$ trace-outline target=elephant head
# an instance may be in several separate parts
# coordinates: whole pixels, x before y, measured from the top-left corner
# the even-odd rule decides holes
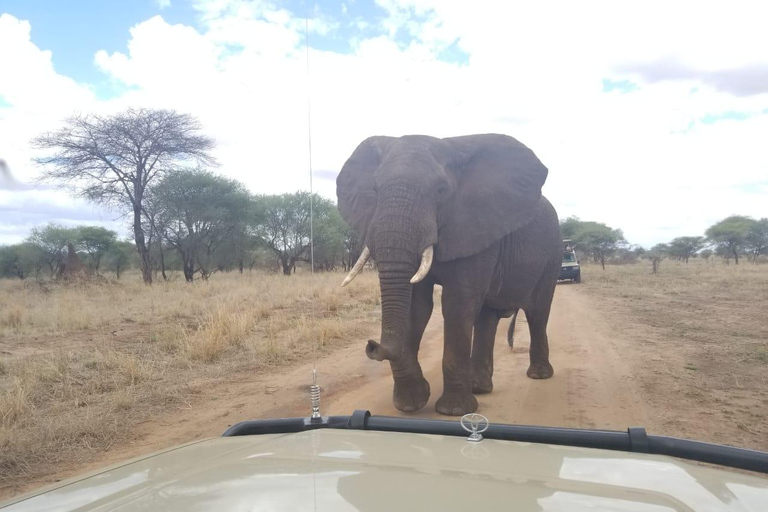
[[[474,255],[529,222],[535,214],[548,171],[531,150],[513,138],[504,135],[486,134],[441,139],[425,136],[406,136],[398,138],[380,136],[368,138],[358,146],[343,167],[337,179],[338,208],[343,218],[365,241],[365,250],[343,285],[351,281],[370,256],[377,262],[381,289],[382,316],[381,345],[369,340],[366,352],[371,359],[396,361],[401,357],[408,326],[412,284],[427,276],[434,259],[440,262]]]

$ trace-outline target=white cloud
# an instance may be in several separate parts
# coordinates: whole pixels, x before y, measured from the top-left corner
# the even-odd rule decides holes
[[[159,9],[161,9],[161,10],[166,8],[171,7],[172,3],[171,0],[155,0],[155,2]]]
[[[389,14],[382,27],[388,35],[355,40],[352,55],[312,49],[308,79],[304,50],[304,19],[266,1],[196,0],[201,26],[170,25],[160,15],[133,26],[126,53],[97,52],[94,63],[113,79],[132,88],[111,101],[96,101],[88,89],[54,72],[50,56],[29,42],[29,25],[9,17],[0,18],[0,48],[22,47],[21,56],[0,50],[0,64],[14,72],[10,82],[0,82],[0,95],[13,105],[0,111],[0,151],[7,135],[13,135],[17,160],[29,157],[27,139],[72,109],[112,111],[132,104],[174,108],[197,115],[217,141],[221,172],[243,181],[255,192],[276,193],[308,187],[307,83],[312,99],[313,166],[319,170],[338,170],[356,145],[368,135],[423,133],[440,136],[496,131],[513,135],[533,149],[551,170],[545,191],[562,216],[573,214],[623,228],[628,239],[647,245],[683,234],[700,234],[712,222],[733,213],[767,217],[760,188],[768,178],[768,156],[763,149],[768,123],[766,94],[733,94],[706,77],[741,76],[733,70],[768,67],[768,38],[759,21],[765,18],[761,4],[734,3],[725,11],[699,3],[647,2],[635,9],[616,2],[532,4],[422,0],[379,0]],[[318,13],[309,30],[314,34],[332,34],[345,24],[371,23],[375,20],[335,20]],[[443,62],[436,57],[454,41],[468,57],[468,63]],[[633,81],[636,91],[603,93],[603,79]],[[746,120],[703,123],[706,116],[740,112],[753,116]],[[315,179],[317,191],[335,198],[334,181]],[[659,68],[663,62],[680,64],[679,71]]]

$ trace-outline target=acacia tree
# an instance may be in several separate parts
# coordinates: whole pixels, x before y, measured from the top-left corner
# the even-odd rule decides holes
[[[320,270],[331,271],[335,270],[337,263],[344,260],[345,244],[345,233],[349,228],[339,213],[336,207],[326,208],[318,222],[316,222],[314,237],[314,256],[315,270]]]
[[[691,257],[704,246],[704,238],[700,236],[685,236],[683,237],[678,237],[669,242],[667,250],[668,254],[673,258],[684,261],[686,265]]]
[[[591,253],[595,262],[600,262],[603,269],[605,269],[605,259],[616,251],[625,241],[623,233],[620,229],[614,229],[604,224],[591,221],[578,221],[579,223],[570,237],[573,241],[575,246],[586,252]]]
[[[652,265],[652,274],[657,274],[658,269],[661,261],[667,256],[669,250],[669,246],[663,243],[659,243],[644,253],[643,257],[651,261]]]
[[[344,253],[342,257],[342,266],[344,271],[349,271],[360,256],[362,252],[362,238],[352,229],[347,225],[343,234],[344,238]]]
[[[746,246],[749,251],[753,263],[757,264],[759,256],[764,253],[768,252],[768,218],[761,218],[760,220],[754,221],[747,231],[746,242]]]
[[[573,240],[578,230],[585,223],[576,216],[572,216],[567,218],[560,221],[560,226],[561,232],[563,239],[569,239]]]
[[[82,226],[77,229],[77,248],[81,250],[87,254],[94,271],[98,274],[102,259],[113,244],[117,242],[117,235],[115,232],[99,226]]]
[[[334,203],[316,194],[312,196],[307,192],[298,192],[274,196],[262,196],[260,200],[263,208],[263,222],[257,227],[257,234],[274,253],[280,264],[284,275],[291,275],[298,261],[310,261],[310,197],[313,197],[314,218],[316,226],[322,226],[327,223],[336,209]],[[322,241],[322,230],[317,239]]]
[[[715,245],[714,254],[715,255],[723,259],[727,265],[730,265],[731,259],[733,257],[733,253],[727,246],[723,245]]]
[[[162,215],[164,205],[156,196],[154,192],[154,187],[149,187],[146,191],[142,208],[143,213],[142,224],[144,230],[147,235],[147,246],[150,253],[150,260],[152,260],[153,250],[153,243],[156,250],[159,261],[160,270],[164,281],[169,280],[166,271],[166,261],[163,243],[167,236],[167,230],[165,224],[166,216]],[[157,271],[157,267],[153,265],[155,272]]]
[[[40,249],[41,258],[48,267],[50,272],[50,277],[55,276],[58,272],[60,267],[64,261],[67,253],[67,244],[71,243],[75,244],[78,239],[78,228],[68,228],[55,223],[50,223],[42,227],[33,228],[26,241],[36,246]]]
[[[115,272],[117,279],[120,279],[122,272],[131,266],[131,256],[136,257],[136,252],[133,243],[128,241],[118,241],[111,245],[105,256],[105,262],[107,269]]]
[[[164,227],[164,236],[168,244],[176,250],[181,258],[185,279],[190,283],[198,272],[205,281],[217,269],[217,251],[244,229],[243,225],[250,217],[249,212],[252,207],[252,202],[250,196],[242,185],[236,181],[224,178],[205,170],[187,170],[168,173],[154,188],[153,193],[160,206],[157,219]]]
[[[756,221],[750,217],[734,215],[727,218],[715,224],[707,229],[705,233],[710,242],[716,245],[718,255],[723,255],[728,254],[727,260],[728,262],[731,254],[734,258],[735,262],[738,266],[739,260],[739,252],[744,249],[747,242],[747,238],[750,230]]]
[[[88,115],[76,115],[67,119],[61,129],[40,135],[31,142],[34,148],[47,152],[34,160],[44,168],[41,180],[61,183],[71,188],[79,195],[95,202],[128,210],[133,216],[133,233],[145,284],[151,284],[152,278],[150,259],[142,219],[144,199],[148,186],[164,173],[177,169],[183,163],[193,161],[203,165],[213,165],[215,161],[209,152],[215,147],[212,139],[200,134],[201,126],[194,117],[171,110],[139,108],[127,110],[112,116]]]
[[[22,280],[26,278],[34,272],[37,276],[45,263],[45,258],[41,248],[36,245],[29,242],[7,246],[0,246],[0,277],[16,277]]]

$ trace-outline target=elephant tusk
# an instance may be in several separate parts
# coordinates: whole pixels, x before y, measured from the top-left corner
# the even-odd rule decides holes
[[[424,279],[428,273],[432,265],[434,248],[431,244],[427,249],[425,249],[422,255],[420,265],[418,270],[415,275],[411,278],[410,283],[414,284],[419,282]]]
[[[359,258],[343,282],[341,286],[344,287],[350,283],[361,271],[363,267],[370,257],[370,252],[367,246],[365,246],[364,249]]]

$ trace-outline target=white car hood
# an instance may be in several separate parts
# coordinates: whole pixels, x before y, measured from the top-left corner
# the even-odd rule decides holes
[[[3,511],[122,511],[298,511],[487,510],[592,512],[597,511],[649,512],[678,511],[768,511],[768,479],[684,462],[668,457],[590,449],[490,440],[470,444],[464,438],[433,435],[326,429],[298,433],[218,438],[195,443],[144,458],[13,500]]]

